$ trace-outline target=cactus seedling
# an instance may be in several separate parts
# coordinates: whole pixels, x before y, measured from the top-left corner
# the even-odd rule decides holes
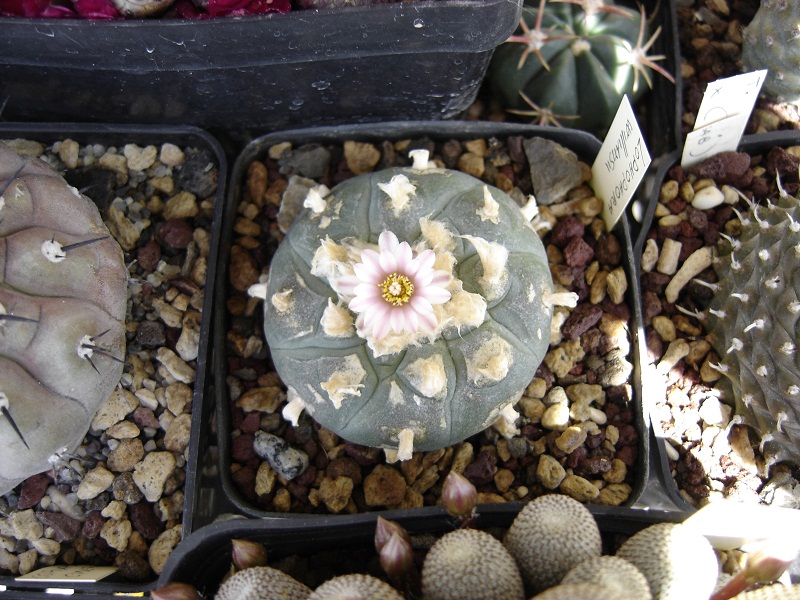
[[[496,50],[489,71],[489,80],[496,96],[509,112],[536,117],[539,124],[559,124],[564,119],[570,119],[570,126],[602,133],[610,124],[623,96],[627,94],[633,102],[645,92],[641,79],[651,87],[650,71],[655,71],[674,83],[674,78],[658,63],[664,56],[647,54],[660,33],[660,27],[648,38],[644,9],[639,12],[614,4],[613,0],[540,0],[536,6],[527,4],[518,31]]]
[[[800,4],[789,0],[762,0],[760,7],[753,19],[743,32],[742,57],[743,66],[746,71],[762,69],[770,70],[762,88],[764,95],[773,99],[789,103],[800,104]]]
[[[50,469],[60,454],[71,452],[83,439],[93,415],[117,385],[122,372],[125,345],[124,325],[127,297],[127,272],[120,247],[107,231],[94,204],[75,190],[42,161],[22,158],[5,145],[0,144],[0,305],[0,444],[5,449],[0,457],[0,493],[5,493],[28,476]]]
[[[312,190],[305,202],[307,209],[299,216],[273,258],[267,284],[251,291],[265,298],[265,333],[277,371],[287,385],[289,401],[283,415],[296,422],[300,411],[309,411],[318,422],[351,442],[387,449],[394,458],[409,459],[413,450],[434,450],[460,441],[488,427],[501,417],[508,433],[517,414],[512,407],[531,380],[548,347],[553,304],[562,298],[554,289],[543,245],[516,203],[504,193],[464,173],[432,167],[426,152],[416,155],[411,168],[396,168],[358,176],[322,193]]]

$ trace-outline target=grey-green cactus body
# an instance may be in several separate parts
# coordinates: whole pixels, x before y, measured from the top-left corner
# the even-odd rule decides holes
[[[782,192],[776,205],[754,207],[749,215],[743,215],[743,233],[730,241],[724,240],[719,243],[719,259],[715,266],[719,279],[718,288],[708,311],[708,323],[713,345],[721,358],[719,367],[731,385],[736,404],[737,421],[743,421],[754,428],[762,438],[762,448],[769,462],[791,460],[800,465],[800,354],[797,347],[800,331],[800,212],[798,200]]]
[[[42,161],[21,158],[7,146],[0,144],[0,345],[0,448],[0,493],[4,493],[24,478],[50,468],[54,454],[73,451],[87,431],[94,414],[114,389],[122,374],[125,345],[124,323],[127,298],[127,272],[120,247],[107,231],[94,204],[76,191]]]
[[[766,96],[779,101],[800,104],[800,3],[793,0],[762,0],[761,5],[753,19],[743,32],[742,61],[745,71],[769,69],[762,90]]]
[[[491,425],[503,409],[515,403],[531,380],[548,347],[552,310],[546,298],[554,289],[543,245],[512,198],[468,175],[445,169],[394,168],[353,178],[335,187],[316,210],[306,209],[296,221],[271,262],[265,305],[265,331],[276,369],[290,389],[290,395],[320,423],[350,441],[374,447],[397,448],[402,431],[413,432],[413,450],[437,449],[455,443]],[[409,341],[365,340],[351,325],[354,316],[331,285],[330,277],[314,275],[325,270],[326,255],[357,254],[365,244],[374,246],[383,231],[390,231],[417,250],[434,249],[438,266],[452,272],[451,299],[437,308],[438,330]],[[404,178],[414,187],[409,197],[396,201],[380,187]],[[475,248],[508,250],[502,269]],[[332,311],[341,318],[335,323],[325,318]]]

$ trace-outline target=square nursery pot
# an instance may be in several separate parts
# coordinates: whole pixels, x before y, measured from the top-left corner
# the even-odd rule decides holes
[[[468,108],[477,93],[494,49],[510,35],[519,21],[522,0],[430,0],[391,4],[205,20],[141,20],[102,22],[8,18],[0,18],[0,79],[4,102],[3,117],[16,120],[84,120],[129,123],[189,124],[209,128],[274,130],[291,126],[397,119],[439,119],[453,116]]]
[[[174,582],[190,583],[208,598],[212,597],[231,566],[231,540],[250,540],[266,546],[269,565],[283,570],[313,588],[335,575],[365,572],[385,579],[374,548],[376,514],[361,514],[346,518],[330,518],[286,520],[260,519],[234,519],[217,522],[201,528],[185,539],[168,560],[158,582],[158,588]],[[628,537],[650,525],[662,522],[678,522],[677,514],[620,508],[589,506],[601,532],[604,554],[611,554]],[[420,563],[425,552],[437,538],[457,528],[456,521],[439,506],[413,511],[390,511],[381,516],[398,523],[409,532],[415,552],[415,561]],[[520,507],[508,505],[479,505],[474,527],[500,537],[515,519]]]
[[[0,589],[15,598],[42,597],[47,588],[71,589],[73,597],[91,598],[138,592],[152,586],[163,563],[178,541],[192,531],[199,498],[195,493],[201,442],[209,427],[201,419],[209,412],[210,364],[213,294],[227,168],[224,153],[215,138],[194,127],[1,123],[0,139],[35,148],[74,186],[93,199],[123,247],[129,275],[126,359],[120,389],[128,407],[89,432],[74,456],[67,455],[55,474],[35,475],[1,498],[3,521],[7,524],[26,509],[44,526],[44,535],[61,543],[57,554],[46,561],[39,557],[33,570],[49,565],[115,565],[121,568],[114,574],[95,583],[18,579],[19,572],[0,571]],[[145,495],[131,476],[154,453],[170,454],[175,462],[162,486]],[[77,490],[87,472],[102,467],[114,477],[113,483],[78,497]],[[152,156],[145,160],[149,145],[160,151],[171,148],[173,158],[151,167],[134,165],[137,156],[152,166]],[[57,521],[55,493],[77,513]],[[105,428],[122,424],[135,433],[114,439]],[[31,541],[10,539],[19,554],[31,548]],[[82,158],[88,153],[106,168],[89,168]],[[111,450],[129,443],[133,451],[112,458]],[[101,514],[114,501],[117,511]],[[110,208],[117,209],[117,218],[110,218]],[[106,413],[106,404],[95,417]],[[61,153],[52,149],[59,142]]]
[[[269,134],[250,143],[239,156],[232,171],[231,186],[223,222],[223,234],[218,267],[216,306],[228,308],[217,311],[214,329],[217,447],[208,449],[199,493],[216,503],[213,513],[198,516],[204,523],[217,513],[231,512],[249,516],[276,518],[328,511],[324,503],[311,501],[327,471],[328,457],[339,457],[337,468],[357,469],[348,474],[357,480],[379,468],[402,470],[410,486],[400,505],[365,506],[363,489],[352,492],[348,506],[335,512],[375,510],[433,504],[444,476],[449,468],[451,453],[465,452],[480,491],[504,493],[505,497],[489,496],[487,501],[523,501],[532,493],[527,487],[538,485],[534,474],[539,458],[527,450],[544,433],[533,427],[517,441],[517,457],[502,453],[494,464],[480,447],[493,437],[470,437],[471,447],[458,445],[446,450],[444,457],[421,453],[405,467],[385,466],[383,454],[327,436],[330,447],[313,455],[307,473],[291,482],[277,478],[270,490],[255,485],[263,477],[272,478],[269,463],[255,456],[252,444],[253,432],[260,428],[274,431],[301,450],[320,438],[319,428],[310,419],[294,429],[280,418],[282,404],[276,403],[259,414],[245,413],[235,402],[245,394],[264,397],[269,388],[282,385],[271,370],[267,347],[263,339],[262,306],[244,292],[268,267],[268,261],[278,244],[269,231],[276,229],[275,216],[283,185],[276,161],[268,156],[279,143],[313,152],[324,147],[333,157],[328,185],[348,176],[342,149],[345,141],[367,143],[389,156],[398,148],[431,147],[433,157],[455,160],[463,147],[481,153],[486,143],[486,165],[504,154],[507,140],[538,137],[556,141],[590,165],[599,150],[599,140],[584,132],[546,127],[489,123],[442,122],[438,123],[396,123],[308,129]],[[625,483],[630,486],[622,505],[669,511],[676,508],[662,492],[659,480],[650,476],[650,435],[644,421],[638,388],[639,378],[633,367],[624,369],[626,349],[621,349],[623,378],[607,388],[624,413],[613,417],[626,419],[630,436],[626,459],[630,465]],[[620,346],[640,343],[635,333],[639,317],[638,288],[629,284],[622,301],[614,307],[602,305],[623,317],[625,334]],[[266,196],[274,198],[275,207],[257,208],[248,195],[248,174],[254,161],[263,161],[269,172]],[[632,245],[627,218],[622,219],[613,233],[620,246],[614,268],[622,269],[632,284]],[[585,369],[582,376],[554,378],[555,384],[565,386],[590,380]],[[506,479],[505,489],[491,487],[497,471]],[[486,169],[491,182],[505,161]],[[483,460],[489,460],[488,475],[477,476]],[[249,281],[243,280],[239,269],[247,265]],[[517,144],[517,160],[527,162]],[[461,161],[462,167],[470,161],[469,153]],[[237,267],[232,267],[231,256],[236,256]]]
[[[649,258],[657,256],[660,260],[666,244],[681,244],[675,268],[678,273],[690,255],[712,245],[719,251],[728,245],[717,233],[725,231],[725,222],[738,218],[726,202],[709,209],[695,209],[681,184],[688,175],[680,166],[681,150],[662,156],[645,191],[649,198],[633,252],[641,289],[643,328],[639,330],[638,357],[642,379],[643,412],[656,436],[651,455],[664,485],[664,490],[683,511],[693,511],[710,499],[729,498],[744,502],[800,507],[797,458],[767,471],[759,434],[736,421],[737,410],[727,379],[709,366],[728,354],[725,348],[702,347],[714,324],[707,308],[720,308],[711,302],[714,292],[694,280],[716,281],[730,278],[730,273],[715,275],[713,267],[706,267],[670,299],[665,292],[675,276],[673,269]],[[726,184],[750,194],[776,199],[775,168],[779,167],[784,188],[793,196],[797,195],[798,177],[797,159],[785,156],[784,149],[800,146],[800,136],[795,130],[743,136],[737,151],[749,156],[756,176],[751,184],[740,178],[743,167],[708,170],[695,176],[709,178],[717,189]],[[771,332],[740,333],[740,340],[766,346],[775,336]],[[741,198],[737,207],[743,215],[750,209]],[[693,350],[689,355],[680,350],[684,340]],[[750,313],[741,308],[742,329]],[[786,415],[796,428],[796,410]],[[767,291],[755,291],[756,298],[767,297]],[[721,154],[711,158],[719,168]],[[696,311],[704,318],[691,315]]]

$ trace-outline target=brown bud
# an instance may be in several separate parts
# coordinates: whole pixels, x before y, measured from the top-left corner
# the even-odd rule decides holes
[[[380,563],[385,573],[391,578],[401,578],[410,572],[413,567],[413,551],[408,541],[402,537],[403,536],[395,531],[383,546],[379,553],[379,557]]]
[[[378,516],[377,518],[375,536],[374,541],[376,550],[379,554],[385,545],[391,538],[395,534],[400,535],[406,542],[410,544],[410,539],[408,533],[402,526],[397,523]]]
[[[195,587],[189,584],[174,582],[166,585],[160,588],[150,591],[150,598],[153,600],[204,600]]]
[[[472,517],[477,503],[477,491],[475,487],[471,482],[461,475],[451,470],[445,479],[442,490],[442,502],[448,513],[453,516],[465,519]]]
[[[260,543],[248,540],[242,540],[234,539],[232,542],[232,562],[237,570],[241,570],[252,567],[259,566],[265,566],[267,563],[267,552],[265,546]]]

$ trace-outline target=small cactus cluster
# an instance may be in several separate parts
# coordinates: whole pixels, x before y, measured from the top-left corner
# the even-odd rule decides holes
[[[710,339],[721,359],[717,367],[730,383],[736,403],[736,422],[743,422],[755,429],[761,437],[761,448],[768,463],[788,460],[800,465],[800,351],[797,346],[800,329],[800,280],[797,276],[798,257],[800,253],[800,200],[789,195],[779,185],[780,191],[776,204],[752,205],[749,213],[741,216],[741,234],[720,241],[714,267],[718,276],[714,297],[707,310]]]
[[[760,7],[753,19],[743,32],[742,63],[745,71],[768,69],[767,77],[762,88],[762,93],[772,99],[789,103],[800,104],[800,3],[790,0],[762,0]]]
[[[107,400],[122,375],[125,344],[125,319],[127,299],[127,271],[120,246],[110,235],[95,205],[41,161],[22,157],[0,142],[0,334],[0,494],[4,494],[27,477],[52,468],[62,454],[72,452],[82,440],[97,409]]]
[[[310,189],[303,212],[297,217],[272,260],[267,284],[254,286],[250,293],[264,298],[265,333],[275,368],[288,387],[288,402],[283,415],[296,423],[302,409],[345,440],[368,446],[385,448],[392,457],[405,461],[416,450],[434,450],[456,443],[503,419],[509,424],[517,416],[513,409],[548,350],[553,304],[574,301],[574,295],[555,293],[543,244],[516,202],[505,193],[463,173],[434,166],[425,151],[415,151],[414,165],[360,175],[329,189]]]
[[[567,2],[552,0],[527,0],[518,31],[496,50],[489,69],[489,79],[494,94],[506,109],[517,114],[534,116],[540,124],[562,125],[561,120],[571,127],[602,133],[609,127],[624,95],[628,95],[632,103],[646,91],[642,80],[651,86],[650,72],[655,71],[673,81],[672,75],[656,63],[665,56],[647,56],[648,51],[660,32],[660,28],[647,40],[647,22],[644,13],[614,4],[613,0],[586,0]]]
[[[415,540],[399,523],[378,517],[373,542],[387,582],[376,576],[357,573],[334,576],[314,589],[267,565],[267,548],[252,540],[232,540],[231,569],[219,588],[215,600],[273,600],[299,598],[314,600],[401,600],[405,598],[428,600],[614,600],[742,600],[798,598],[799,585],[782,590],[769,586],[763,596],[751,588],[776,581],[795,560],[794,545],[788,554],[783,544],[765,546],[745,554],[737,571],[732,575],[720,570],[720,560],[708,540],[692,526],[678,523],[657,523],[643,528],[623,542],[613,555],[604,553],[599,525],[587,507],[570,497],[559,495],[542,496],[524,505],[503,537],[474,528],[478,495],[476,488],[462,476],[451,471],[445,481],[444,508],[461,522],[431,544],[428,533]],[[153,600],[201,600],[196,588],[186,583],[171,583],[150,593]]]

